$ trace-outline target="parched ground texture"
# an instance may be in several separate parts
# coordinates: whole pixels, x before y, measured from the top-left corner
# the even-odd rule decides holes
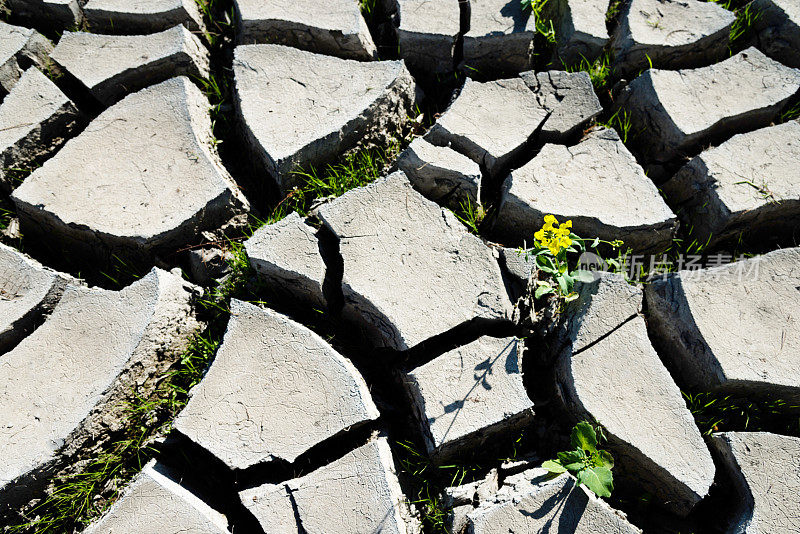
[[[800,533],[800,27],[798,0],[331,0],[0,0],[0,533],[274,534],[419,533]],[[612,261],[570,253],[569,262],[594,267],[569,299],[534,292],[549,277],[527,252],[546,215],[553,215]],[[570,446],[570,429],[579,421],[591,421],[614,460],[614,492],[601,500],[571,474],[550,475],[540,464]]]

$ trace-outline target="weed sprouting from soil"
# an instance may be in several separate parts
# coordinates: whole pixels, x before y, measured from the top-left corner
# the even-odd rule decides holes
[[[747,46],[755,30],[756,23],[760,20],[761,12],[750,2],[746,0],[708,0],[706,1],[717,3],[720,7],[733,12],[736,16],[729,33],[729,51],[731,56]]]
[[[606,23],[610,23],[616,19],[619,14],[621,10],[622,4],[622,0],[612,0],[609,4],[606,14]]]
[[[9,202],[4,201],[4,199],[0,199],[0,231],[6,230],[9,226],[16,215]]]
[[[393,452],[401,480],[407,489],[406,493],[409,503],[415,506],[421,515],[422,531],[428,534],[452,534],[448,528],[449,508],[444,497],[444,489],[476,481],[484,478],[492,467],[506,462],[517,461],[519,450],[529,448],[529,435],[524,432],[515,437],[500,443],[495,443],[496,449],[493,456],[476,459],[472,458],[459,462],[437,464],[422,450],[420,445],[412,441],[402,440],[394,443]]]
[[[729,46],[731,50],[732,55],[736,49],[740,48],[751,34],[757,21],[761,18],[761,12],[751,4],[748,4],[743,7],[735,11],[736,18],[731,28],[729,38]]]
[[[800,118],[800,100],[783,112],[780,117],[779,122],[783,123]]]
[[[556,34],[552,19],[548,17],[546,9],[549,0],[522,0],[523,9],[530,9],[532,18],[534,16],[536,32],[542,36],[547,43],[552,44],[556,44]]]
[[[233,14],[233,6],[227,13],[224,9],[220,0],[194,0],[198,7],[204,20],[205,28],[202,35],[210,47],[214,48],[221,45],[226,35],[231,35],[233,30],[232,23],[234,19]]]
[[[581,56],[581,61],[576,65],[572,66],[564,65],[566,72],[578,72],[583,71],[588,73],[595,91],[600,94],[609,89],[612,71],[611,66],[612,57],[611,52],[606,50],[597,58],[593,61],[589,61],[586,57]]]
[[[366,18],[371,17],[375,12],[377,8],[378,0],[359,0],[359,4],[362,15]]]
[[[441,466],[434,465],[429,458],[418,450],[412,442],[402,441],[396,444],[400,453],[396,457],[400,470],[401,476],[407,477],[416,490],[415,495],[409,495],[409,503],[416,506],[422,515],[423,531],[433,534],[449,534],[447,527],[448,508],[443,501],[442,491],[444,487],[456,485],[473,480],[472,474],[480,470],[478,466],[451,465]]]
[[[387,148],[367,148],[347,154],[337,162],[325,166],[322,170],[312,167],[295,171],[295,175],[301,178],[302,185],[294,188],[272,209],[265,222],[269,224],[279,221],[292,212],[296,212],[303,216],[307,216],[310,209],[321,199],[338,197],[350,190],[371,183],[379,178],[394,160],[401,149],[401,143],[395,139]]]
[[[606,121],[602,122],[598,122],[598,125],[611,129],[616,130],[620,138],[624,144],[627,144],[629,140],[633,140],[638,134],[638,132],[632,132],[632,121],[631,114],[626,110],[622,108],[618,108],[612,116]]]
[[[800,407],[779,399],[762,399],[746,398],[711,392],[683,392],[684,399],[703,435],[709,435],[714,432],[735,431],[766,431],[781,434],[800,437],[800,416],[796,413]]]
[[[479,203],[473,203],[471,199],[467,198],[460,204],[459,208],[453,212],[457,219],[467,227],[470,232],[476,235],[480,235],[480,227],[487,213],[484,206]]]

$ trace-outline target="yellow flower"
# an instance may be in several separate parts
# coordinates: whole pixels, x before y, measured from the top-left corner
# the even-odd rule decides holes
[[[554,256],[557,256],[560,251],[571,246],[572,242],[570,236],[573,221],[569,220],[562,224],[559,224],[556,218],[549,214],[544,217],[544,224],[542,228],[534,234],[535,239],[539,241],[543,247],[547,247]]]

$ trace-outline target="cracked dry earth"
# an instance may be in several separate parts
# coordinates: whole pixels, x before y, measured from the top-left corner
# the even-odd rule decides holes
[[[516,0],[377,0],[362,11],[357,0],[219,0],[6,0],[0,30],[0,518],[4,532],[336,534],[353,533],[799,533],[800,524],[800,265],[800,4],[795,0],[754,0],[759,15],[743,40],[729,41],[738,16],[718,3],[687,0],[550,0],[540,15],[553,22],[556,43],[543,42],[532,13]],[[608,272],[576,287],[579,298],[565,307],[530,294],[535,280],[544,275],[516,249],[529,243],[547,213],[571,222],[583,237],[623,240],[633,253],[653,258],[693,240],[705,244],[704,255],[737,259],[635,281]],[[153,431],[137,468],[87,493],[92,506],[48,526],[46,515],[59,489],[102,459],[132,424],[125,407],[156,394],[203,332],[216,339],[179,411]],[[600,500],[567,473],[551,477],[538,466],[568,446],[569,429],[581,419],[597,423],[616,462],[614,497]],[[279,209],[307,185],[308,173],[352,155],[393,145],[375,180],[286,212]],[[686,392],[780,403],[772,417],[789,425],[699,424]],[[612,83],[595,87],[588,73],[569,67],[609,52]],[[464,205],[483,206],[487,214],[472,233],[462,221]],[[214,301],[218,334],[202,304]]]

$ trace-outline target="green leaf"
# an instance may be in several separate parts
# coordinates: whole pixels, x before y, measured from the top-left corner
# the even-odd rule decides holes
[[[613,457],[609,451],[603,450],[599,450],[599,458],[602,463],[602,465],[610,470],[614,468],[614,461]]]
[[[555,264],[553,262],[552,257],[545,255],[537,256],[536,261],[537,267],[546,272],[552,274],[556,273],[557,271]]]
[[[590,423],[583,421],[577,424],[573,429],[571,433],[570,439],[572,447],[580,448],[586,451],[593,452],[597,452],[596,446],[597,442],[596,432]]]
[[[557,454],[559,462],[562,465],[568,470],[572,472],[576,472],[586,467],[587,456],[582,449],[577,449],[573,451],[560,452]]]
[[[583,283],[590,283],[595,281],[595,275],[590,271],[585,270],[581,269],[577,269],[571,273],[572,277],[579,281]]]
[[[544,283],[540,283],[534,292],[534,296],[536,299],[540,298],[545,295],[550,294],[554,292],[554,288],[550,284]]]
[[[597,248],[597,245],[598,247],[600,241],[599,238],[595,238],[591,245],[590,244],[591,248]]]
[[[568,303],[578,299],[579,298],[579,294],[575,292],[572,292],[567,295],[564,298],[565,303]]]
[[[566,295],[572,292],[572,286],[575,284],[572,278],[565,274],[561,274],[563,275],[557,277],[557,280],[561,294]]]
[[[585,240],[579,236],[574,233],[570,233],[569,237],[572,241],[572,245],[578,249],[580,251],[584,251],[585,249]]]
[[[560,464],[558,460],[548,460],[543,463],[541,467],[547,470],[551,473],[563,473],[567,471],[567,470],[564,466]]]
[[[550,267],[540,265],[538,267],[541,271],[551,275],[555,275],[559,274],[558,271]]]
[[[589,468],[580,471],[576,474],[579,483],[585,486],[599,497],[610,497],[613,490],[613,476],[611,471],[606,467],[601,466],[597,467]]]

